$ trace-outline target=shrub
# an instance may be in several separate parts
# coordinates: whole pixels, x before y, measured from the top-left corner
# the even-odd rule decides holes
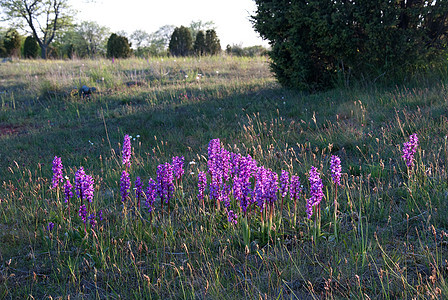
[[[196,55],[197,55],[201,56],[205,54],[206,47],[205,46],[205,36],[203,31],[198,31],[194,44],[193,49]]]
[[[130,56],[131,52],[131,45],[126,37],[118,35],[114,33],[112,33],[107,42],[107,57],[112,58],[126,58]]]
[[[23,53],[25,58],[36,58],[38,55],[39,50],[39,46],[35,38],[31,36],[28,36],[25,40],[24,44],[24,48]]]
[[[220,42],[214,29],[211,29],[206,31],[205,41],[205,45],[206,53],[210,55],[216,55],[220,53],[221,49]]]
[[[190,55],[191,52],[193,47],[193,43],[191,33],[189,29],[183,26],[179,27],[176,27],[171,37],[169,44],[169,52],[174,56],[186,56]]]
[[[17,30],[13,29],[9,29],[6,33],[3,44],[4,47],[8,56],[17,56],[19,53],[20,48],[21,44],[21,37],[17,31]]]
[[[271,67],[280,83],[288,87],[296,87],[309,90],[324,89],[332,86],[338,78],[344,78],[346,84],[351,77],[372,79],[381,78],[388,80],[399,80],[405,76],[440,60],[445,52],[448,12],[448,1],[395,1],[381,0],[371,1],[313,0],[309,1],[263,0],[256,0],[257,10],[253,18],[254,26],[261,36],[269,41],[272,48],[270,54],[272,61]]]

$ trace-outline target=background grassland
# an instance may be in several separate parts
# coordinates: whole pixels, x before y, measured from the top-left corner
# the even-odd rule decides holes
[[[435,76],[418,79],[407,85],[392,87],[341,88],[310,95],[281,88],[270,73],[266,58],[205,57],[180,59],[170,58],[142,60],[18,61],[0,65],[0,181],[0,298],[96,298],[235,298],[372,298],[446,298],[448,294],[447,280],[448,180],[447,171],[448,93],[445,77]],[[210,202],[204,212],[197,202],[197,172],[206,170],[207,145],[212,138],[220,138],[228,150],[250,155],[263,165],[279,173],[283,169],[300,176],[306,196],[308,192],[307,172],[313,164],[323,173],[325,197],[322,212],[322,235],[317,241],[312,239],[312,223],[306,220],[304,199],[299,203],[301,214],[297,224],[290,223],[290,202],[283,213],[284,222],[267,242],[258,235],[258,223],[252,222],[253,238],[249,251],[244,249],[240,224],[232,226],[221,211],[216,211]],[[171,215],[158,213],[151,224],[145,210],[140,217],[122,214],[119,185],[121,171],[120,152],[124,134],[132,134],[133,158],[131,179],[141,176],[145,183],[155,176],[157,165],[170,160],[173,155],[185,155],[186,171],[182,190],[177,190]],[[94,232],[84,233],[84,228],[75,211],[69,219],[54,190],[50,190],[52,160],[55,155],[62,157],[66,174],[71,177],[80,165],[96,178],[94,208],[103,209],[105,218]],[[332,235],[333,190],[328,173],[330,154],[338,154],[343,162],[343,187],[338,191],[340,231],[338,236]],[[401,157],[402,146],[411,133],[417,133],[420,143],[415,170],[409,173]],[[83,85],[97,87],[97,92],[85,98],[79,96],[78,89]],[[44,229],[50,220],[56,224],[51,234]]]

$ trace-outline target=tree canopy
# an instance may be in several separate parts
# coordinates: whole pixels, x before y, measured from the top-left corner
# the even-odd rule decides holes
[[[277,0],[255,0],[257,11],[252,18],[254,27],[270,44],[272,48],[270,55],[272,62],[271,67],[280,83],[286,86],[310,90],[328,88],[341,79],[346,83],[352,78],[383,79],[397,79],[444,58],[447,39],[448,23],[448,0],[427,1],[417,0],[317,0],[299,1]]]
[[[33,35],[41,49],[41,58],[47,58],[48,50],[50,45],[53,41],[57,32],[69,24],[73,15],[67,0],[0,0],[0,6],[3,8],[7,18],[20,28],[25,29]]]

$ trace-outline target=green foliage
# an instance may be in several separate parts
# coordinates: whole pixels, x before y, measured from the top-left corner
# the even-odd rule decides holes
[[[221,50],[220,42],[214,29],[211,29],[206,31],[205,40],[205,49],[207,54],[211,55],[215,55],[220,54]]]
[[[73,14],[74,14],[70,7],[68,0],[37,0],[33,1],[21,0],[0,0],[0,4],[7,19],[15,23],[20,28],[30,31],[38,43],[41,49],[41,57],[45,59],[51,50],[49,47],[54,40],[57,33],[71,24]]]
[[[191,33],[189,29],[183,26],[175,28],[170,40],[169,47],[169,52],[174,56],[186,56],[190,55],[193,48],[193,43]]]
[[[240,45],[232,45],[234,46],[227,45],[226,48],[226,54],[234,56],[245,56],[249,57],[262,56],[267,55],[268,52],[267,49],[260,45],[253,46],[247,47],[243,47]]]
[[[38,54],[39,48],[39,46],[35,38],[31,36],[28,36],[25,40],[24,45],[23,54],[25,58],[36,58]]]
[[[6,34],[3,43],[3,45],[5,49],[8,56],[16,56],[19,54],[21,43],[21,37],[17,30],[12,28],[6,32]]]
[[[193,48],[195,54],[199,56],[200,56],[204,55],[206,50],[205,43],[205,36],[203,31],[199,31],[196,35],[196,36]]]
[[[294,87],[306,90],[324,89],[333,86],[338,80],[347,85],[352,78],[375,81],[380,78],[384,80],[402,80],[410,73],[440,61],[444,57],[447,31],[448,1],[394,1],[382,0],[370,1],[314,0],[310,1],[256,0],[257,10],[253,18],[254,26],[264,39],[268,39],[272,47],[270,54],[272,61],[271,67],[280,83],[288,87]]]
[[[107,57],[112,58],[112,57],[117,58],[126,58],[130,56],[131,52],[130,46],[131,46],[126,37],[118,35],[114,33],[109,37],[107,44]]]

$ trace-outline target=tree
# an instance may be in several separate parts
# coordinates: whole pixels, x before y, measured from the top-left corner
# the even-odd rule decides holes
[[[92,58],[96,56],[105,52],[106,40],[107,35],[109,35],[109,28],[102,26],[95,22],[86,22],[86,21],[79,24],[77,31],[83,41],[87,55]]]
[[[10,28],[6,33],[3,41],[3,45],[5,49],[8,56],[18,56],[21,44],[21,37],[17,31],[17,30]]]
[[[196,37],[198,33],[198,32],[202,31],[206,32],[204,31],[211,29],[215,29],[215,25],[213,21],[208,21],[204,22],[204,21],[199,20],[197,21],[191,21],[189,28],[189,29],[191,33],[192,37]]]
[[[175,29],[171,37],[169,45],[169,49],[170,53],[174,56],[186,56],[190,54],[193,46],[192,38],[191,33],[188,28],[182,26],[175,28]]]
[[[194,44],[193,49],[196,55],[200,56],[204,55],[206,50],[205,43],[205,36],[203,31],[198,31],[197,35],[196,36]]]
[[[299,1],[277,0],[255,0],[257,11],[252,18],[254,27],[264,39],[268,39],[271,46],[271,67],[280,83],[286,86],[309,90],[315,90],[329,88],[341,78],[345,84],[351,77],[376,79],[381,78],[388,81],[395,80],[443,59],[446,52],[448,25],[448,1],[444,0],[431,1],[413,0],[399,0],[395,1],[383,0],[319,0]]]
[[[37,41],[41,49],[41,57],[45,59],[50,45],[54,39],[56,33],[70,23],[72,14],[67,0],[0,0],[0,6],[3,8],[7,18],[14,22],[21,28],[28,28],[28,29]]]
[[[131,45],[126,37],[113,33],[109,38],[107,44],[107,57],[112,58],[125,58],[129,57],[131,53],[131,48],[130,50]]]
[[[142,30],[135,30],[130,36],[133,43],[136,48],[136,49],[147,46],[149,43],[150,36],[146,31]]]
[[[206,31],[205,42],[205,49],[207,54],[212,55],[216,55],[220,53],[222,49],[221,50],[220,42],[214,29],[211,29]]]
[[[25,39],[24,46],[24,57],[27,58],[36,58],[38,54],[39,47],[37,42],[35,38],[33,36],[29,36]]]

